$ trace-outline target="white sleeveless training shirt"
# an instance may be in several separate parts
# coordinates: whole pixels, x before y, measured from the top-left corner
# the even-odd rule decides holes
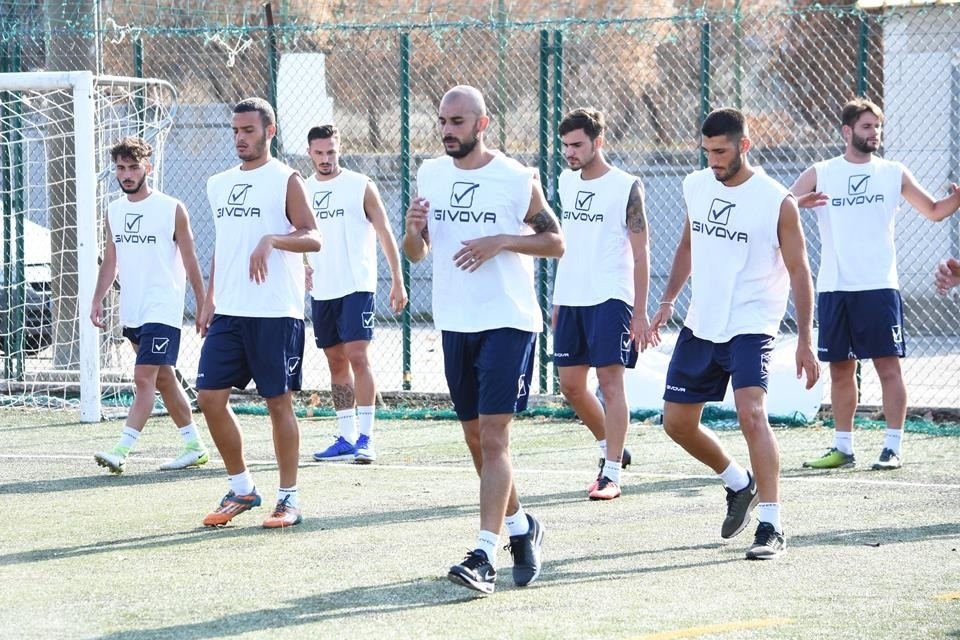
[[[899,288],[894,237],[895,216],[899,209],[904,168],[901,163],[874,157],[867,163],[852,163],[840,156],[814,165],[816,173],[816,190],[825,193],[828,198],[827,205],[816,208],[821,244],[821,260],[817,281],[817,292],[852,291]]]
[[[364,210],[364,195],[370,179],[365,175],[342,168],[338,176],[329,180],[319,180],[313,175],[306,180],[307,195],[323,239],[322,251],[309,253],[310,264],[314,271],[311,295],[315,300],[330,300],[340,298],[354,292],[375,292],[377,281],[376,233]]]
[[[603,176],[589,180],[582,179],[580,171],[564,170],[559,177],[559,193],[562,205],[561,215],[566,249],[557,266],[553,297],[553,304],[571,306],[593,306],[610,299],[619,299],[632,306],[634,302],[634,260],[626,223],[626,210],[631,188],[638,178],[612,166]]]
[[[424,161],[417,173],[417,194],[429,202],[428,229],[433,255],[433,314],[437,329],[461,332],[473,332],[509,327],[532,332],[542,331],[542,318],[533,285],[533,257],[504,250],[471,273],[456,267],[453,257],[463,246],[462,241],[500,234],[522,235],[534,233],[524,221],[530,203],[534,171],[498,153],[488,164],[476,170],[459,170],[447,156]]]
[[[142,201],[132,202],[124,195],[108,204],[108,217],[112,239],[115,245],[120,286],[120,322],[125,327],[139,327],[147,323],[158,323],[180,329],[183,321],[185,286],[185,271],[179,249],[174,238],[178,200],[158,191],[154,191]]]
[[[268,256],[266,280],[259,285],[249,278],[249,258],[263,236],[270,234],[285,235],[295,230],[286,215],[287,183],[294,170],[276,159],[272,159],[264,165],[248,172],[238,166],[213,176],[207,182],[207,193],[214,217],[216,230],[214,284],[215,313],[219,314],[246,317],[285,317],[303,319],[305,290],[303,261],[300,254],[274,249]]]
[[[683,181],[683,190],[691,232],[692,300],[684,324],[699,338],[717,343],[726,342],[740,334],[761,334],[776,336],[786,308],[789,291],[789,276],[782,259],[777,232],[781,206],[785,198],[792,197],[789,191],[758,168],[745,183],[729,188],[716,179],[710,168],[690,173]]]

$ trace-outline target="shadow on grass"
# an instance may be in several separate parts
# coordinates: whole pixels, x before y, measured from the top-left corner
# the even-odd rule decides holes
[[[952,539],[960,546],[960,523],[948,523],[946,524],[933,524],[910,527],[875,527],[864,529],[841,530],[788,537],[788,543],[795,546],[834,545],[843,546],[858,545],[878,547],[882,545],[932,540],[943,540]]]

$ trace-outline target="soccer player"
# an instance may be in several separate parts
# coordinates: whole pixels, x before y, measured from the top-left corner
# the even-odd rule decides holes
[[[324,240],[323,251],[309,254],[308,284],[312,298],[313,329],[317,347],[324,350],[331,376],[331,392],[340,432],[331,446],[314,454],[314,459],[320,461],[348,459],[367,464],[377,459],[372,442],[375,413],[375,381],[368,357],[368,347],[374,331],[374,296],[377,284],[377,239],[387,260],[392,276],[389,304],[393,313],[399,313],[408,302],[400,266],[399,251],[377,188],[369,177],[340,167],[340,137],[335,125],[312,127],[308,134],[308,153],[316,172],[306,180],[307,193]]]
[[[917,182],[905,165],[875,156],[881,144],[883,113],[875,103],[859,98],[846,103],[841,112],[841,133],[846,144],[844,154],[808,167],[790,188],[802,206],[815,208],[822,245],[820,270],[817,278],[818,358],[830,364],[831,400],[835,426],[834,445],[821,457],[803,462],[804,467],[819,469],[854,467],[853,421],[858,401],[856,371],[858,359],[871,359],[881,383],[883,413],[888,426],[881,452],[872,469],[889,470],[901,467],[903,425],[906,417],[907,395],[899,360],[906,355],[902,304],[898,280],[894,229],[901,196],[926,218],[937,223],[949,217],[960,207],[960,187],[951,184],[951,195],[936,201]]]
[[[940,295],[945,295],[953,287],[960,285],[960,260],[954,258],[950,258],[940,262],[935,270],[934,279],[937,290]]]
[[[239,514],[261,504],[261,496],[246,465],[239,422],[228,404],[232,387],[243,388],[253,379],[261,396],[265,398],[272,425],[279,480],[275,510],[262,524],[269,529],[296,525],[302,521],[297,491],[300,433],[292,402],[292,391],[301,389],[304,325],[305,274],[302,253],[320,250],[320,237],[307,198],[303,180],[297,172],[270,155],[270,142],[276,132],[276,117],[270,104],[259,98],[247,98],[233,108],[232,131],[240,165],[208,178],[207,191],[216,226],[215,250],[201,324],[206,336],[201,352],[197,384],[200,406],[228,473],[229,490],[216,509],[203,519],[204,526],[224,526]]]
[[[596,439],[600,452],[599,473],[587,491],[591,500],[610,500],[621,495],[620,468],[629,464],[624,446],[630,417],[624,387],[624,369],[635,367],[638,347],[644,351],[649,336],[646,304],[649,286],[648,233],[641,180],[609,164],[603,153],[605,122],[602,113],[589,109],[576,109],[567,114],[558,127],[569,168],[560,175],[559,184],[566,249],[558,263],[553,295],[554,337],[554,364],[558,367],[561,392]],[[587,388],[589,368],[595,366],[604,404]]]
[[[779,556],[787,549],[780,516],[778,444],[769,423],[766,410],[767,366],[791,288],[797,313],[796,373],[804,373],[808,390],[819,378],[819,367],[812,349],[813,290],[797,202],[787,189],[750,164],[746,155],[752,145],[742,112],[727,107],[711,112],[701,125],[701,145],[710,166],[690,174],[683,180],[686,220],[661,303],[650,324],[653,336],[671,318],[674,302],[689,277],[693,297],[668,367],[663,422],[666,433],[689,453],[717,473],[727,489],[727,514],[720,530],[723,538],[735,537],[749,524],[752,511],[759,501],[759,522],[754,539],[745,556],[749,559],[767,559]],[[731,377],[739,426],[748,446],[752,473],[732,458],[712,431],[699,424],[705,402],[722,400]]]
[[[95,453],[95,462],[117,474],[124,472],[128,455],[135,445],[154,407],[155,392],[159,390],[165,406],[181,435],[184,447],[179,456],[159,466],[164,471],[203,465],[210,459],[198,433],[188,399],[173,370],[178,357],[184,307],[185,281],[189,279],[197,304],[197,329],[204,299],[204,288],[187,209],[181,202],[150,187],[147,179],[152,170],[152,146],[141,138],[128,136],[110,148],[118,184],[125,195],[108,204],[105,245],[89,317],[96,327],[106,328],[102,301],[118,276],[120,284],[120,319],[124,334],[137,353],[134,374],[136,393],[119,440],[111,450]]]
[[[454,406],[480,480],[480,531],[475,549],[449,571],[448,578],[455,583],[485,593],[493,593],[496,577],[496,551],[502,524],[507,524],[513,561],[513,578],[516,586],[526,586],[538,578],[544,527],[521,507],[513,481],[509,447],[509,430],[514,412],[525,408],[532,369],[534,338],[543,325],[534,289],[532,256],[560,257],[564,246],[557,220],[547,204],[534,172],[486,146],[483,136],[490,122],[481,92],[463,84],[447,91],[439,106],[439,128],[446,156],[424,161],[417,174],[417,195],[407,213],[403,250],[414,263],[423,260],[433,248],[432,308],[436,327],[441,330],[446,379]]]

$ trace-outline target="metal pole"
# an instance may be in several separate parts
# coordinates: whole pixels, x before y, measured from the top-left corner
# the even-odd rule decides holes
[[[401,196],[401,227],[405,229],[406,213],[410,203],[410,70],[410,37],[407,32],[400,35],[400,180]],[[401,313],[402,331],[402,389],[408,391],[412,389],[412,347],[411,322],[412,288],[410,278],[410,263],[405,254],[401,251],[401,271],[410,302]]]
[[[278,113],[277,96],[278,61],[277,46],[274,20],[271,2],[265,2],[264,8],[267,26],[267,38],[266,45],[268,80],[268,100],[276,113]],[[280,141],[281,137],[278,126],[278,133],[271,141],[271,152],[274,157],[282,159],[283,149]]]
[[[8,307],[10,317],[13,324],[13,335],[7,334],[12,342],[12,358],[10,378],[22,379],[25,366],[25,355],[24,351],[26,315],[25,287],[27,286],[25,274],[24,217],[25,208],[24,195],[24,143],[21,133],[23,126],[21,101],[16,101],[11,106],[12,123],[10,140],[11,146],[11,210],[14,239],[12,262],[13,266],[13,279],[7,282],[13,286],[13,307]],[[12,42],[11,60],[11,68],[19,72],[21,54],[19,40]]]
[[[497,83],[497,99],[498,133],[499,149],[506,150],[506,132],[507,128],[506,109],[506,49],[507,42],[505,26],[507,13],[504,0],[498,0],[497,21],[498,26],[497,31],[498,68]]]
[[[867,14],[861,13],[858,42],[857,75],[857,96],[864,97],[866,93],[867,83],[867,60],[869,41],[869,27]]]
[[[548,84],[550,72],[550,54],[549,31],[540,30],[538,94],[539,115],[538,122],[538,169],[543,193],[549,198],[551,183],[548,176],[549,130],[549,95]],[[538,294],[543,320],[549,327],[550,317],[547,312],[548,302],[547,259],[537,259]],[[547,360],[547,331],[542,331],[538,337],[538,372],[539,388],[542,394],[547,388],[549,364]]]
[[[700,50],[700,124],[704,121],[710,110],[710,36],[711,26],[708,18],[705,18],[701,27]],[[700,152],[700,167],[704,169],[707,165],[706,155],[701,147]]]
[[[734,89],[734,95],[735,105],[737,109],[742,109],[742,87],[743,65],[743,44],[742,25],[741,0],[735,0],[734,9],[734,28],[735,50]]]
[[[144,61],[144,52],[143,41],[141,37],[132,39],[134,76],[138,78],[144,78],[144,73],[143,69]],[[135,97],[135,106],[137,114],[138,124],[138,135],[143,138],[145,127],[143,116],[144,106],[144,87],[139,87],[136,92]]]

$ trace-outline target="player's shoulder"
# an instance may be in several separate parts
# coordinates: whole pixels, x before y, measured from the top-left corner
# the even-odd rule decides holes
[[[693,186],[714,179],[713,172],[710,168],[704,168],[689,173],[684,177],[683,182],[684,187]]]

